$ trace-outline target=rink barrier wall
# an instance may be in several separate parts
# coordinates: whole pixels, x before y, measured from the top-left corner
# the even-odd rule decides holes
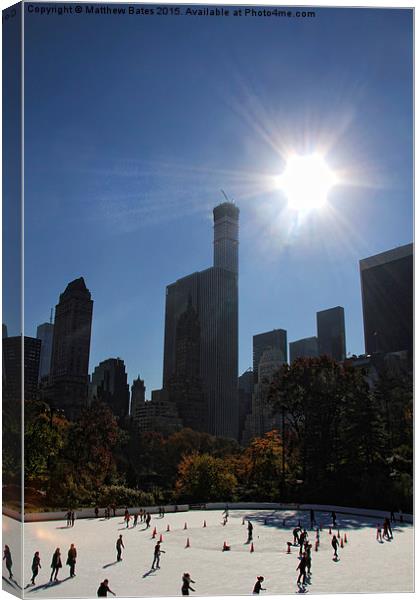
[[[220,502],[218,503],[207,503],[187,505],[168,505],[164,506],[165,513],[185,512],[189,510],[223,510],[227,507],[231,510],[275,510],[308,511],[312,509],[318,512],[330,512],[335,511],[337,515],[352,515],[365,517],[382,519],[390,516],[390,511],[326,505],[311,504],[247,502],[229,503]],[[62,511],[33,513],[25,513],[24,522],[61,521],[67,520],[67,510]],[[86,508],[75,511],[76,519],[95,519],[94,508]],[[156,514],[160,511],[158,507],[155,506],[151,507],[129,507],[130,514],[138,512],[141,508],[152,514]],[[3,514],[19,521],[23,520],[21,514],[6,507],[3,507]],[[413,523],[413,515],[407,513],[403,513],[403,521],[409,523]],[[116,516],[120,517],[124,516],[125,508],[116,508]],[[104,519],[104,507],[99,509],[99,519]],[[400,516],[396,511],[395,516],[399,522]]]

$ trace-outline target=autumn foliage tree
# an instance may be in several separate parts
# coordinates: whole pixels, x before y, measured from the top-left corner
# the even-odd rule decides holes
[[[193,502],[202,502],[228,500],[232,500],[237,484],[236,477],[230,471],[226,463],[223,459],[214,457],[209,454],[204,454],[192,453],[194,454],[185,455],[178,466],[178,477],[175,486],[175,494],[178,499],[182,501]]]

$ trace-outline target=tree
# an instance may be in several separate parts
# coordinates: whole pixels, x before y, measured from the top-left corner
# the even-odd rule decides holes
[[[192,453],[194,454],[185,455],[178,466],[178,476],[175,487],[175,493],[177,498],[184,501],[191,502],[223,501],[232,499],[237,485],[237,481],[235,477],[229,470],[224,460],[219,458],[216,458],[206,453],[204,454]]]

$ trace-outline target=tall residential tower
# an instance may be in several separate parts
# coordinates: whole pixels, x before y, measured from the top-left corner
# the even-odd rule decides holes
[[[167,390],[176,377],[180,386],[179,367],[183,357],[177,356],[184,348],[185,344],[176,343],[181,330],[178,326],[182,315],[193,311],[199,338],[199,356],[197,378],[201,383],[205,402],[207,406],[207,422],[205,428],[210,434],[238,439],[238,393],[237,386],[238,364],[238,232],[239,210],[235,204],[226,202],[214,208],[214,266],[187,276],[168,286],[166,292],[163,386]],[[197,403],[201,395],[197,394]],[[192,347],[192,339],[188,343]]]

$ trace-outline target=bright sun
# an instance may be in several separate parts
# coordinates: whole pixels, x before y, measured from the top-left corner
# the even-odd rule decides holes
[[[308,211],[322,207],[326,201],[328,193],[331,187],[338,183],[338,178],[330,169],[321,155],[317,154],[307,155],[308,156],[294,155],[288,159],[285,170],[277,179],[278,184],[288,198],[289,207],[299,211]]]

